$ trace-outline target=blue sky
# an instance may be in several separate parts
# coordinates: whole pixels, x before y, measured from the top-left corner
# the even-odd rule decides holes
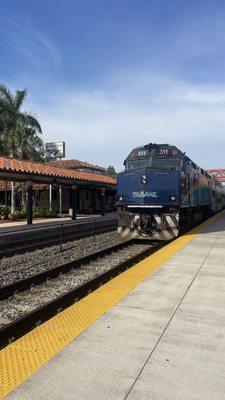
[[[179,147],[198,163],[206,168],[225,166],[225,29],[225,1],[176,0],[82,0],[40,0],[0,1],[0,80],[12,90],[27,87],[28,97],[25,107],[35,113],[42,124],[44,141],[65,140],[67,156],[105,165],[112,164],[121,169],[122,163],[132,147],[153,141],[172,143]]]

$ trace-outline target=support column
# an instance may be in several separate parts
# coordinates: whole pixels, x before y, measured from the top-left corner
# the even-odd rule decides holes
[[[59,211],[60,217],[62,214],[62,187],[63,186],[59,185]]]
[[[76,198],[77,190],[77,186],[72,186],[72,217],[71,215],[72,220],[76,220],[77,218],[77,209]]]
[[[49,208],[51,212],[52,210],[52,184],[50,184],[49,187]]]
[[[101,189],[100,198],[100,203],[101,215],[104,216],[105,214],[105,189],[103,189],[105,188]]]
[[[30,182],[28,182],[27,193],[27,224],[30,225],[33,223],[33,192],[32,183]]]
[[[95,198],[94,189],[93,188],[89,189],[91,190],[91,204],[92,212],[95,212]]]
[[[11,183],[11,216],[14,213],[15,209],[15,183],[13,180]]]
[[[5,185],[4,198],[5,205],[7,208],[8,204],[8,190],[6,189],[8,189],[7,185],[7,181],[5,181]]]

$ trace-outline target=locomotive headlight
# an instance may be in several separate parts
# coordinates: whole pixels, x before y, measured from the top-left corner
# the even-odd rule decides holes
[[[123,197],[121,195],[119,198],[119,201],[122,201],[123,199]]]
[[[176,201],[177,197],[176,195],[170,195],[169,199],[171,200],[169,201]]]
[[[148,179],[147,175],[143,175],[141,178],[141,183],[143,184],[147,184],[148,180]]]

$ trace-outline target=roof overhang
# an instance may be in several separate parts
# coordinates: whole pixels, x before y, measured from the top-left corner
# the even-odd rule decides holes
[[[74,185],[85,187],[93,186],[96,187],[101,188],[103,187],[112,189],[116,189],[116,185],[115,185],[104,183],[94,181],[90,181],[74,180],[66,178],[54,177],[50,176],[38,175],[26,173],[25,172],[21,173],[13,171],[12,172],[0,170],[0,180],[9,181],[23,182],[27,182],[39,184],[50,184],[66,186],[70,187]]]
[[[87,173],[76,171],[72,171],[69,169],[53,167],[49,167],[48,164],[43,164],[15,159],[11,159],[8,157],[4,157],[0,156],[0,180],[23,182],[27,182],[27,181],[39,184],[56,184],[70,187],[74,185],[86,187],[91,185],[92,186],[100,188],[107,188],[116,189],[116,180],[108,176],[91,173]]]

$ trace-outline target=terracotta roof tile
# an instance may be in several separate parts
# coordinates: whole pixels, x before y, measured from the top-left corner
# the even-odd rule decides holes
[[[116,185],[116,180],[112,177],[105,175],[101,174],[97,174],[58,167],[47,164],[40,163],[15,159],[7,157],[0,157],[0,172],[3,171],[13,172],[20,173],[18,172],[29,174],[34,176],[39,176],[68,179],[73,183],[74,181],[100,183],[112,185]]]
[[[58,160],[50,161],[49,164],[55,166],[67,168],[87,168],[94,169],[102,171],[103,171],[107,170],[103,167],[97,165],[91,164],[85,161],[85,162],[79,160],[73,159],[69,160]]]

